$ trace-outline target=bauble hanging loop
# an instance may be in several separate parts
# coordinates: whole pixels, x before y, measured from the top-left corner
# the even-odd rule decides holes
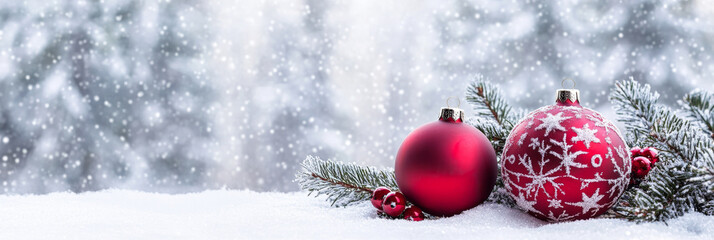
[[[561,86],[562,88],[566,88],[565,86],[565,82],[568,80],[570,80],[572,83],[573,84],[571,88],[569,89],[575,89],[576,87],[576,81],[571,78],[567,77],[565,79],[564,77],[562,81],[561,82]]]
[[[452,99],[456,99],[457,101],[457,107],[455,108],[460,108],[460,104],[461,104],[460,98],[453,96],[451,96],[446,99],[446,104],[448,108],[452,108],[451,107],[449,103],[450,100]]]

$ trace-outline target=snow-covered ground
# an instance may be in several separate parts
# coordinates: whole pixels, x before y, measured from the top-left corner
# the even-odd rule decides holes
[[[170,195],[121,190],[106,191],[78,194],[67,193],[27,196],[0,196],[0,239],[276,239],[454,239],[579,239],[714,239],[714,218],[698,214],[691,214],[665,223],[650,223],[638,224],[612,219],[600,219],[553,224],[547,224],[519,211],[494,204],[485,204],[455,217],[418,222],[378,219],[374,210],[368,203],[346,208],[332,208],[320,198],[307,197],[304,193],[260,193],[248,191],[211,191],[193,194]]]

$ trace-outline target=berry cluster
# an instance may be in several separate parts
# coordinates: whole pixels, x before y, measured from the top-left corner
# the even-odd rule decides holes
[[[373,206],[378,209],[378,214],[381,216],[388,216],[392,218],[399,218],[400,216],[405,219],[413,221],[421,221],[426,217],[419,208],[413,205],[409,206],[405,197],[401,192],[394,192],[385,187],[378,187],[373,192],[371,200],[370,200]]]
[[[641,147],[635,147],[630,150],[632,155],[632,176],[630,181],[631,185],[636,186],[640,184],[655,165],[656,162],[659,161],[658,152],[655,148],[651,147],[639,148]]]

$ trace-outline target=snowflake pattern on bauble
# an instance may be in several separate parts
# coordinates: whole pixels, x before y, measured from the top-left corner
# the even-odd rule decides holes
[[[532,112],[516,125],[507,140],[503,151],[501,172],[505,187],[511,196],[522,209],[539,218],[551,221],[561,221],[591,218],[601,214],[615,204],[629,183],[631,164],[628,148],[619,131],[612,123],[593,110],[587,109],[576,103],[552,105],[544,107]]]

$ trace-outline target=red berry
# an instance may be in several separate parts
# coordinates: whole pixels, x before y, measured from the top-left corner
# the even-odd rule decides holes
[[[655,148],[651,147],[647,147],[641,150],[642,156],[650,158],[657,157],[658,153],[658,152]]]
[[[639,147],[633,147],[630,151],[633,158],[636,157],[641,156],[642,149]]]
[[[642,156],[638,157],[637,157],[632,160],[632,173],[634,177],[638,179],[642,179],[648,174],[651,169],[651,163],[648,158]]]
[[[404,219],[414,221],[422,221],[425,217],[422,211],[422,210],[415,206],[410,206],[404,210]]]
[[[647,147],[642,150],[642,154],[641,156],[647,157],[651,162],[653,165],[658,159],[658,152],[655,148],[651,147]]]
[[[659,158],[657,157],[652,158],[650,160],[652,169],[654,167],[655,163],[659,161]]]
[[[391,192],[392,191],[385,187],[379,187],[374,190],[372,194],[372,198],[370,200],[373,206],[379,210],[382,210],[382,204],[384,200],[385,196]]]
[[[406,199],[402,193],[398,192],[391,192],[385,196],[382,206],[383,211],[388,215],[392,217],[396,217],[400,215],[404,210],[406,206]]]

